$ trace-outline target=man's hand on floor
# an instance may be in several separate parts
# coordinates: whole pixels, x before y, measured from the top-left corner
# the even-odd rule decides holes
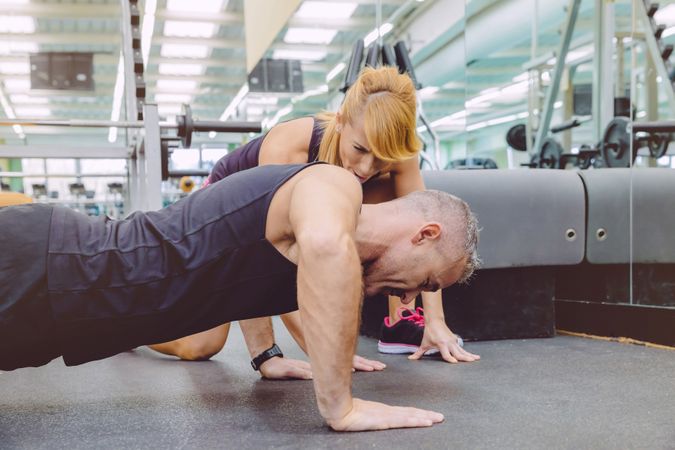
[[[464,362],[471,362],[479,360],[480,356],[469,352],[463,349],[459,344],[456,336],[447,326],[444,321],[427,321],[425,325],[424,335],[419,349],[413,354],[409,356],[409,359],[414,360],[420,359],[427,350],[437,348],[444,360],[451,363]]]
[[[381,430],[395,428],[424,427],[429,427],[444,420],[443,415],[435,412],[409,407],[401,407],[391,406],[381,403],[362,400],[354,398],[352,410],[345,416],[339,419],[328,420],[328,425],[336,431],[352,431]]]
[[[312,373],[310,364],[305,361],[275,356],[264,362],[260,367],[260,373],[264,378],[276,380],[300,379],[307,380],[312,379]]]

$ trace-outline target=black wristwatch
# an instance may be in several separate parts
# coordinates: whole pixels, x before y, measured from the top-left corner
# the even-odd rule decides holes
[[[275,343],[272,347],[264,351],[251,360],[251,365],[254,371],[258,371],[261,365],[266,361],[276,356],[283,357],[283,353]]]

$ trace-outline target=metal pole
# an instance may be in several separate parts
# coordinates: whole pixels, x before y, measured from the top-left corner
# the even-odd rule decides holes
[[[559,89],[566,58],[578,13],[581,0],[571,0],[564,28],[563,29],[563,35],[557,55],[556,65],[554,71],[551,84],[548,89],[542,112],[542,116],[536,136],[535,143],[535,154],[540,154],[542,145],[545,138],[548,133],[553,112],[553,108]]]
[[[614,118],[614,83],[612,55],[613,51],[614,25],[614,5],[604,0],[595,0],[594,45],[595,49],[593,62],[594,66],[592,92],[592,115],[594,119],[594,141],[598,141],[603,138],[605,126]]]
[[[156,104],[144,104],[144,118],[146,125],[143,146],[143,153],[145,154],[146,174],[145,180],[146,188],[146,208],[149,210],[156,210],[161,209],[163,204],[161,193],[161,131],[159,125],[158,109]]]
[[[131,14],[129,0],[120,0],[121,12],[122,50],[124,69],[124,81],[125,113],[127,121],[136,121],[138,117],[136,101],[133,62],[133,52],[131,22]],[[129,172],[128,179],[128,212],[132,212],[138,209],[143,197],[139,175],[138,156],[135,150],[129,155],[128,168]],[[133,134],[130,140],[127,132],[127,144],[137,149]]]

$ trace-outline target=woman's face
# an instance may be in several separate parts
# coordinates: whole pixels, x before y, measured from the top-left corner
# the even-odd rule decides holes
[[[340,132],[339,156],[342,163],[342,167],[353,173],[362,184],[368,180],[381,174],[388,169],[389,164],[376,158],[369,148],[362,120],[355,120],[353,124],[345,121],[345,124],[338,118],[338,128]]]

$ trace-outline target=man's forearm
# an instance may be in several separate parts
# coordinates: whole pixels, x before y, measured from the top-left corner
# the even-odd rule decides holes
[[[271,347],[274,343],[274,335],[272,323],[270,317],[263,317],[238,321],[249,352],[252,358],[258,355]]]
[[[323,416],[329,422],[343,418],[352,409],[351,384],[351,370],[358,328],[358,314],[362,294],[361,279],[361,267],[354,243],[348,235],[337,239],[333,246],[318,245],[318,249],[308,245],[301,249],[298,270],[298,300],[306,345],[311,362],[318,405]]]

